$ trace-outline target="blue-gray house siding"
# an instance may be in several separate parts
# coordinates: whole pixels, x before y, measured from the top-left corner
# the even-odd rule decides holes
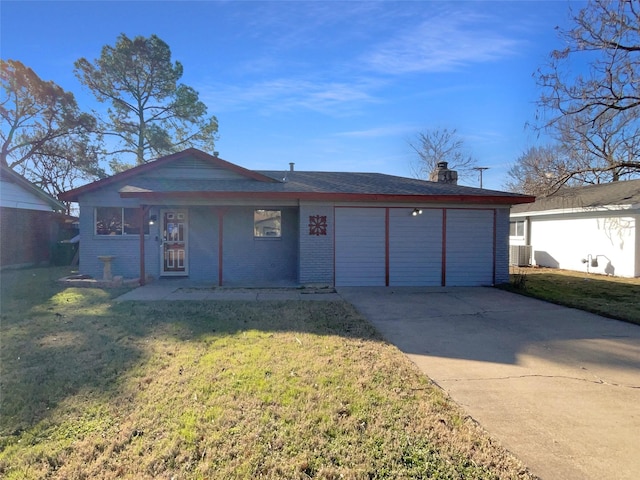
[[[364,278],[356,269],[376,268],[375,285],[451,285],[503,283],[508,280],[508,246],[509,208],[512,204],[531,202],[532,198],[513,194],[371,173],[274,171],[266,172],[251,171],[196,150],[190,149],[157,160],[114,176],[62,194],[60,199],[79,202],[80,210],[80,272],[101,278],[103,266],[98,256],[113,256],[112,273],[127,278],[173,276],[183,276],[200,283],[229,286],[270,286],[318,284],[345,285]],[[138,219],[145,213],[150,220],[147,234],[98,235],[96,231],[96,207],[134,208]],[[164,212],[180,213],[186,224],[186,262],[183,270],[169,270],[162,253],[167,229],[160,231]],[[280,236],[257,237],[256,210],[279,210],[281,215]],[[375,225],[366,222],[357,228],[355,216],[368,212]],[[426,216],[433,217],[438,232],[424,232]],[[365,244],[377,246],[375,258],[366,258]],[[181,258],[182,246],[169,254]],[[466,274],[473,263],[473,278]],[[483,242],[475,241],[480,231]],[[413,263],[411,255],[421,257]],[[367,237],[369,230],[376,238]]]

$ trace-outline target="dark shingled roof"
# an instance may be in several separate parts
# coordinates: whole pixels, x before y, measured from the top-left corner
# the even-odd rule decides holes
[[[290,191],[303,191],[372,194],[407,195],[474,195],[485,196],[504,195],[516,197],[520,197],[520,195],[496,191],[428,181],[377,173],[331,172],[313,172],[295,171],[286,173],[285,190]],[[270,171],[260,171],[265,175],[274,178],[282,177],[281,173]]]
[[[596,185],[568,188],[562,189],[551,195],[543,197],[538,197],[534,203],[522,204],[512,207],[511,213],[520,213],[544,211],[550,210],[592,208],[610,206],[633,205],[640,206],[640,180],[628,180]]]
[[[398,195],[449,195],[460,196],[469,195],[490,197],[498,195],[521,199],[521,195],[510,193],[421,180],[376,173],[332,172],[315,172],[295,171],[291,172],[273,171],[259,171],[256,172],[275,179],[279,182],[270,183],[246,179],[217,180],[175,179],[168,181],[160,178],[134,177],[119,191],[128,193],[157,192],[237,192],[260,193],[264,192],[295,193],[320,193]]]
[[[195,149],[188,149],[181,152],[166,156],[115,175],[60,194],[59,198],[69,201],[78,201],[80,196],[107,187],[118,188],[121,196],[143,198],[154,200],[170,198],[249,199],[280,199],[336,201],[400,201],[443,202],[510,205],[533,201],[533,197],[505,192],[428,181],[375,173],[281,171],[257,171],[249,170]],[[169,179],[153,174],[159,168],[193,159],[201,165],[231,172],[216,179],[193,178],[189,175],[184,176],[176,175]]]

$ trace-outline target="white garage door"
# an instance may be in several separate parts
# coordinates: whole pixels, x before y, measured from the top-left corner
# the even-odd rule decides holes
[[[335,282],[337,286],[385,286],[386,269],[385,264],[386,249],[385,242],[385,208],[337,208],[335,212]]]
[[[442,281],[442,222],[443,214],[441,209],[423,209],[422,214],[413,217],[411,213],[413,209],[395,209],[390,209],[389,218],[389,285],[394,286],[440,286]]]
[[[476,286],[493,284],[494,241],[493,210],[462,210],[448,209],[446,216],[446,286]]]

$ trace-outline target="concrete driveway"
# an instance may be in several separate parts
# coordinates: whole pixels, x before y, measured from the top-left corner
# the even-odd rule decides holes
[[[388,341],[396,345],[427,375],[439,385],[495,438],[522,460],[537,475],[546,480],[640,479],[640,327],[490,288],[338,288],[339,294],[357,308],[381,333]]]

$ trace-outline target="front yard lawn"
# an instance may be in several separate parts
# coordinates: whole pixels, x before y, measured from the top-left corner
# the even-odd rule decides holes
[[[613,277],[565,270],[546,268],[513,268],[511,272],[511,282],[505,289],[555,303],[584,310],[605,316],[640,324],[640,278],[633,278]]]
[[[116,304],[111,300],[123,291],[66,288],[53,281],[69,272],[60,268],[1,272],[1,349],[0,477],[7,479],[117,479],[124,478],[205,479],[284,479],[380,479],[384,478],[493,479],[532,478],[519,461],[491,440],[486,433],[396,349],[383,341],[349,304],[342,302],[127,302]]]

